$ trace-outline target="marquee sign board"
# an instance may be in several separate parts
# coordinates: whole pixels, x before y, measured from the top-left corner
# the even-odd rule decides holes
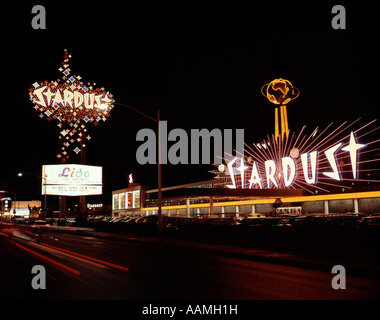
[[[44,165],[42,168],[42,194],[50,195],[73,196],[78,196],[97,195],[102,194],[102,167],[98,166],[94,166],[73,164],[60,164],[58,165]]]
[[[80,196],[101,195],[102,193],[102,186],[82,186],[62,185],[45,185],[47,186],[43,186],[43,192],[42,194],[50,195],[65,196]]]

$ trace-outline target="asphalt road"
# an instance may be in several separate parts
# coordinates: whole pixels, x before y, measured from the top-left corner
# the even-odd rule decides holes
[[[335,275],[327,270],[316,270],[312,268],[292,266],[270,262],[257,261],[238,256],[232,256],[221,251],[204,250],[190,246],[176,246],[146,241],[127,241],[82,235],[48,232],[40,233],[39,242],[28,241],[27,237],[3,232],[0,236],[0,299],[83,299],[182,300],[233,300],[284,299],[380,299],[380,279],[347,274],[346,289],[334,290],[331,285],[331,280]],[[46,289],[33,289],[30,282],[37,275],[30,273],[34,265],[43,265],[46,271]]]

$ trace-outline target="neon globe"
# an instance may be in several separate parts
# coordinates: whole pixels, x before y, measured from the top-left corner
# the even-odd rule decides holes
[[[300,91],[295,87],[294,87],[290,81],[281,78],[273,80],[269,83],[264,85],[261,89],[262,94],[272,103],[278,105],[285,105],[290,101],[298,97]]]

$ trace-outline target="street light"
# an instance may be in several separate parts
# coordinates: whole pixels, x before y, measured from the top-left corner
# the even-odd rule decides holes
[[[45,178],[37,174],[30,172],[19,172],[18,175],[18,177],[22,177],[25,174],[31,175],[36,177],[40,179],[41,179],[42,186],[44,184],[45,184],[43,180],[46,179],[46,175],[45,174]],[[47,204],[46,197],[46,193],[45,191],[44,198],[44,203],[43,218],[46,219],[46,202]]]
[[[157,119],[155,119],[144,113],[130,106],[123,104],[114,102],[114,105],[119,105],[130,109],[136,112],[157,123],[158,127],[158,162],[157,160],[158,168],[158,241],[161,242],[162,240],[162,185],[161,164],[161,145],[160,124],[160,111],[158,108],[158,112]]]

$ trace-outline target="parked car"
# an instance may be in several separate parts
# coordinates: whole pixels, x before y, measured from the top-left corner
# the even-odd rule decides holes
[[[291,217],[281,217],[275,225],[275,227],[286,227],[290,228],[301,227],[306,216],[295,216]]]
[[[246,218],[244,219],[240,222],[242,226],[253,227],[271,227],[277,224],[282,218],[276,217],[266,217],[262,218]]]
[[[380,229],[380,215],[372,215],[374,216],[363,217],[358,225],[359,228],[375,228]]]

